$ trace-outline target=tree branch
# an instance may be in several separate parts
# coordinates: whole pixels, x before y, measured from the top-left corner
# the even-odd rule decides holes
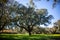
[[[27,31],[29,30],[25,27],[23,26],[19,26],[17,23],[17,27],[18,26],[25,29]]]

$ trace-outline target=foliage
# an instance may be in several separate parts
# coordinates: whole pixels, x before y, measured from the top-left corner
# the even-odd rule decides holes
[[[48,15],[48,12],[47,9],[37,9],[36,11],[35,8],[33,4],[30,5],[30,6],[27,7],[23,5],[18,3],[18,2],[15,2],[13,4],[6,4],[4,3],[5,1],[3,2],[3,0],[1,2],[3,2],[3,4],[2,4],[3,6],[0,8],[1,10],[0,10],[1,16],[0,16],[0,30],[2,30],[4,28],[4,26],[8,26],[8,25],[10,26],[13,25],[13,26],[18,26],[25,29],[29,33],[30,36],[34,26],[34,27],[38,25],[46,25],[46,26],[51,23],[51,19],[54,17],[52,15]],[[31,2],[32,2],[32,1]],[[2,9],[1,8],[2,8]]]
[[[2,30],[4,27],[5,26],[8,25],[10,22],[12,20],[10,19],[9,11],[8,11],[8,8],[7,5],[6,5],[7,4],[7,0],[0,0],[0,30]],[[6,3],[6,4],[5,4]]]
[[[47,9],[37,9],[36,11],[34,7],[30,6],[29,7],[26,7],[23,5],[16,2],[14,4],[9,5],[7,4],[7,7],[8,7],[8,13],[9,15],[8,15],[10,18],[9,20],[11,19],[10,23],[8,23],[10,25],[10,23],[12,23],[12,26],[14,22],[14,26],[16,26],[16,25],[22,28],[24,28],[29,33],[29,35],[31,35],[31,32],[33,29],[33,27],[38,25],[42,25],[43,24],[46,25],[46,26],[51,23],[50,21],[52,19],[53,16],[52,15],[48,15]],[[3,23],[5,23],[3,22]],[[5,24],[6,24],[7,22]],[[4,18],[4,17],[3,17]],[[8,21],[8,20],[7,21]],[[5,25],[4,26],[5,26]]]
[[[59,20],[53,24],[56,26],[54,26],[56,29],[57,33],[60,33],[60,20]]]
[[[31,7],[29,7],[25,9],[21,9],[24,11],[20,13],[20,19],[18,20],[19,22],[20,23],[16,25],[19,26],[23,28],[29,32],[31,32],[32,31],[34,26],[41,25],[43,24],[47,26],[47,24],[48,24],[52,23],[49,21],[51,20],[53,16],[52,15],[48,15],[47,9],[39,9],[35,11],[35,9]]]
[[[0,2],[5,3],[9,2],[7,1],[9,0],[0,0]]]
[[[53,0],[52,3],[53,3],[52,6],[53,8],[57,6],[59,3],[60,5],[60,0]],[[40,1],[42,0],[28,0],[30,1],[30,5],[31,3],[34,7],[35,3],[32,1],[37,1],[35,2]],[[51,0],[43,0],[49,2]]]

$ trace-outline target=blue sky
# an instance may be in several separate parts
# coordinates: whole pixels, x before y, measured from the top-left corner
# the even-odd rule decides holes
[[[48,2],[45,0],[46,1],[42,0],[41,1],[37,2],[39,1],[34,1],[35,3],[36,9],[40,9],[44,8],[47,9],[49,14],[52,15],[53,15],[54,19],[52,19],[52,23],[48,26],[46,27],[52,27],[54,22],[55,22],[60,19],[60,7],[59,9],[60,5],[60,4],[58,5],[57,3],[57,5],[54,9],[52,8],[53,0],[51,0]],[[26,6],[28,5],[26,4],[30,2],[27,0],[15,0],[18,2]]]

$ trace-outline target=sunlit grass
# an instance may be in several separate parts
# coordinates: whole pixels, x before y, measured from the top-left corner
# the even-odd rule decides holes
[[[18,39],[16,40],[20,39],[18,40],[25,40],[23,39],[28,40],[43,40],[54,39],[58,38],[59,39],[60,38],[60,34],[35,34],[30,36],[27,34],[0,34],[0,38],[4,39],[5,38],[7,40],[8,39],[9,40],[13,40]]]

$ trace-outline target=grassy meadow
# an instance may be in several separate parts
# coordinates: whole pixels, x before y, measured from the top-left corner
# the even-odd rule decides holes
[[[37,34],[29,36],[28,34],[0,34],[0,40],[59,40],[60,38],[60,34]]]

